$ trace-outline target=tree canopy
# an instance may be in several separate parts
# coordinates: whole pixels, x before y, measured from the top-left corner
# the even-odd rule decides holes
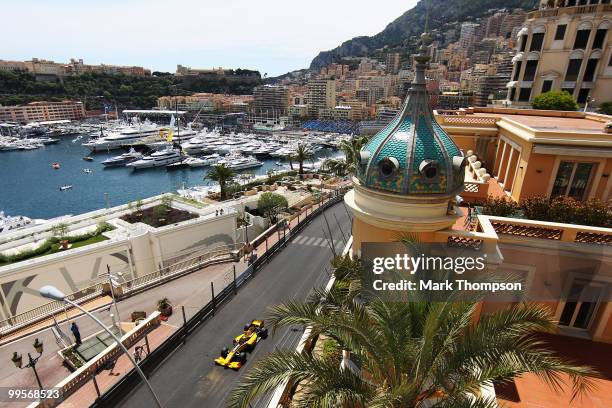
[[[288,203],[287,199],[283,196],[279,194],[269,192],[265,192],[259,197],[257,204],[258,210],[272,223],[276,223],[278,220],[278,215],[282,212],[288,208]]]
[[[574,111],[578,110],[579,106],[570,94],[566,91],[549,91],[541,94],[535,97],[532,103],[534,109],[569,111]]]
[[[253,88],[261,83],[258,71],[238,70],[230,72],[231,75],[206,77],[202,76],[177,77],[169,73],[156,72],[151,76],[140,76],[121,74],[85,73],[79,75],[53,79],[42,80],[27,72],[0,71],[0,105],[13,105],[24,104],[35,101],[59,101],[70,99],[84,101],[86,109],[102,109],[106,106],[116,105],[120,108],[147,108],[157,105],[157,97],[171,95],[189,95],[195,92],[220,92],[238,94],[251,94]]]

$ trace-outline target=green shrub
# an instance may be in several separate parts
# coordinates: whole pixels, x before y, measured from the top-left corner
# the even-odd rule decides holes
[[[61,240],[66,240],[70,243],[76,243],[88,240],[101,234],[106,231],[114,229],[111,225],[105,222],[101,222],[93,232],[74,236],[53,236],[47,239],[38,247],[30,250],[26,250],[9,256],[0,254],[0,264],[14,263],[46,254],[48,252],[58,250],[53,246],[57,246]],[[55,235],[59,235],[56,225],[52,231]],[[64,225],[62,234],[67,234],[67,226]]]
[[[612,115],[612,101],[608,101],[600,104],[596,112],[607,115]]]
[[[550,200],[546,197],[542,196],[538,196],[521,200],[520,207],[524,214],[526,218],[534,220],[549,221],[548,213]]]
[[[523,211],[526,218],[534,220],[584,225],[609,228],[612,226],[612,202],[604,202],[594,199],[582,202],[569,197],[562,196],[551,199],[541,196],[528,198],[521,201],[520,207]]]
[[[608,228],[612,228],[612,201],[604,202],[597,199],[593,199],[586,202],[576,210],[576,220],[578,224],[603,227]]]
[[[483,213],[487,215],[503,217],[509,217],[514,216],[518,209],[519,209],[517,203],[509,199],[501,197],[500,198],[496,198],[490,195],[483,204]]]
[[[549,91],[541,94],[535,97],[532,103],[532,107],[535,109],[564,111],[576,111],[579,107],[578,105],[569,92],[565,91]]]

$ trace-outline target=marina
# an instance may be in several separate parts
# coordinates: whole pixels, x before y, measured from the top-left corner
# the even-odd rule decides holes
[[[159,126],[153,135],[145,135],[139,139],[135,149],[123,145],[113,149],[94,151],[87,144],[101,134],[116,132],[111,126],[98,124],[76,125],[72,124],[65,131],[57,130],[57,142],[37,145],[35,149],[12,149],[0,151],[0,170],[4,175],[0,190],[0,209],[11,215],[46,219],[69,214],[76,214],[139,200],[166,192],[181,190],[212,190],[216,187],[203,178],[213,164],[223,163],[238,173],[237,181],[243,183],[255,177],[266,177],[268,172],[289,170],[289,162],[285,156],[296,150],[298,137],[310,141],[307,146],[315,155],[314,161],[305,162],[304,169],[310,169],[321,164],[324,158],[339,154],[332,146],[345,136],[338,135],[272,134],[222,134],[216,130],[189,133],[181,127],[173,137],[174,146],[159,137]],[[16,140],[35,140],[35,137],[2,136]],[[43,139],[50,136],[42,132],[37,137]],[[186,140],[176,134],[189,136]],[[297,169],[295,160],[292,165]]]

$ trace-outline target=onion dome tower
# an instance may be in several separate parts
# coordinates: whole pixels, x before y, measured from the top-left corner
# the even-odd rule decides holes
[[[447,133],[438,125],[429,106],[429,100],[426,88],[425,71],[429,57],[427,53],[431,38],[428,33],[422,33],[419,55],[414,55],[415,67],[415,76],[401,110],[395,118],[372,138],[360,151],[360,159],[353,179],[354,189],[344,199],[358,220],[380,229],[411,232],[433,232],[448,228],[456,221],[455,198],[463,190],[465,161],[463,154]],[[378,241],[372,237],[364,236],[359,241]],[[370,235],[376,231],[371,229]]]

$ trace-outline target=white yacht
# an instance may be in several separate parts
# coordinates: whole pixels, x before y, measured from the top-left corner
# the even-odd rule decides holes
[[[235,170],[240,170],[250,168],[259,167],[263,165],[263,162],[259,161],[253,157],[246,157],[242,156],[232,155],[231,157],[227,157],[219,161],[217,164],[224,164],[228,168]]]
[[[141,141],[144,138],[158,135],[162,128],[161,128],[154,124],[145,123],[145,124],[134,127],[133,126],[124,128],[116,132],[112,132],[107,135],[85,143],[83,145],[94,151],[101,151],[114,149],[118,149],[124,146],[129,146]]]
[[[33,220],[27,217],[23,216],[8,216],[2,211],[0,211],[0,235],[12,231],[28,227],[30,226],[39,225],[45,222],[45,220]]]
[[[183,158],[179,150],[172,148],[169,145],[166,149],[154,152],[151,155],[145,156],[141,159],[127,164],[126,166],[136,169],[145,168],[157,167],[164,166],[175,163],[180,162]]]
[[[191,167],[200,167],[211,166],[217,163],[221,160],[221,156],[218,154],[212,154],[210,155],[204,156],[200,158],[192,157],[187,158],[184,162]]]
[[[135,161],[139,160],[143,158],[143,154],[138,152],[131,148],[129,152],[121,154],[121,155],[110,158],[102,162],[103,165],[108,167],[117,166],[123,166]]]
[[[192,138],[187,142],[182,144],[183,150],[188,154],[193,154],[204,153],[212,151],[212,149],[210,146],[210,141],[203,139],[199,137],[194,137],[196,138]]]

